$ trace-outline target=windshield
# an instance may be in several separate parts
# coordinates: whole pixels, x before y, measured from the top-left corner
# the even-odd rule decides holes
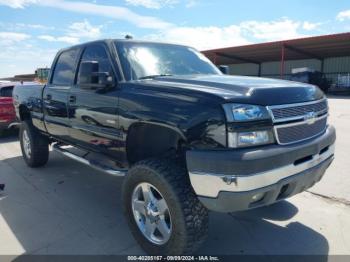
[[[152,78],[157,76],[178,75],[209,74],[221,74],[221,72],[201,53],[192,48],[181,46],[168,44],[154,43],[117,42],[116,41],[116,46],[126,80],[135,80],[148,78]]]

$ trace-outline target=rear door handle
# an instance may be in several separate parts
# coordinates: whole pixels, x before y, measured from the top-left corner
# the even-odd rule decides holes
[[[71,103],[75,103],[76,101],[76,96],[70,96],[69,99],[70,104]]]
[[[51,94],[47,94],[46,96],[46,100],[51,100],[52,99],[52,95]]]

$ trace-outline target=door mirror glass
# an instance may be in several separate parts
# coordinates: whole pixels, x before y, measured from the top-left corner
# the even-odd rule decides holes
[[[78,79],[78,84],[81,88],[92,89],[103,89],[112,86],[113,80],[113,79],[109,72],[99,72],[99,65],[98,61],[85,61],[81,62],[80,67]]]

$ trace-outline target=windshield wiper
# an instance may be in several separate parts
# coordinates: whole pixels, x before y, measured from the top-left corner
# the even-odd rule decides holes
[[[158,77],[173,76],[170,74],[157,74],[155,75],[151,75],[145,76],[138,78],[138,80],[147,79],[153,79],[157,77]]]

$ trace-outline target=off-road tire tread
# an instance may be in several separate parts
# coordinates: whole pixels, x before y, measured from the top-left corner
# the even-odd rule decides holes
[[[183,218],[186,230],[184,240],[171,250],[168,250],[168,254],[175,255],[191,254],[200,247],[207,237],[209,224],[209,218],[208,211],[199,201],[191,186],[188,174],[185,166],[178,163],[177,164],[175,159],[146,159],[148,160],[143,160],[135,164],[129,171],[128,175],[132,176],[134,172],[137,172],[139,168],[148,169],[152,172],[155,172],[162,176],[172,188],[177,198],[178,202],[181,206]]]

